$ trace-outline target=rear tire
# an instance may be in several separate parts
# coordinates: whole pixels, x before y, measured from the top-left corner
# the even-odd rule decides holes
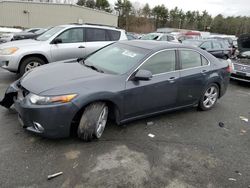
[[[78,128],[77,133],[79,138],[85,141],[90,141],[94,138],[100,139],[99,138],[101,137],[106,125],[108,116],[108,107],[105,103],[101,102],[96,102],[98,103],[89,104],[91,105],[87,106],[81,118]]]
[[[22,76],[28,71],[35,68],[45,64],[45,61],[40,58],[36,57],[29,57],[25,59],[21,62],[19,73],[20,76]]]
[[[207,87],[203,93],[201,98],[199,102],[198,108],[203,111],[206,111],[212,109],[215,105],[218,99],[219,95],[219,89],[217,85],[213,83],[214,84],[211,84]]]

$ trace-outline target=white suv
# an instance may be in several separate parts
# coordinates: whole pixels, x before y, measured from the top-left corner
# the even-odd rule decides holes
[[[31,69],[41,65],[53,62],[72,59],[79,58],[83,57],[115,41],[123,40],[127,40],[127,37],[125,31],[114,27],[90,24],[86,24],[82,25],[73,24],[71,25],[63,25],[54,27],[35,39],[30,39],[26,40],[16,41],[0,44],[0,67],[8,70],[12,72],[23,74]]]

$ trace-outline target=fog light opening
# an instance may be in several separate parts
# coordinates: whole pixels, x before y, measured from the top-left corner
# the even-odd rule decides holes
[[[38,122],[33,122],[33,125],[34,129],[35,129],[40,132],[43,132],[44,130],[44,129],[41,124],[37,123]]]

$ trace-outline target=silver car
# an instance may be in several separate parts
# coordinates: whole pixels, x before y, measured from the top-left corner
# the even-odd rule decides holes
[[[174,42],[179,43],[179,42],[174,35],[173,35],[166,33],[151,33],[147,34],[141,37],[141,40],[150,40],[163,41]]]
[[[115,41],[123,40],[127,40],[127,37],[125,31],[112,27],[97,25],[90,24],[80,25],[72,24],[74,25],[63,25],[54,27],[46,32],[35,39],[24,40],[20,41],[16,41],[5,43],[0,45],[0,67],[1,67],[12,72],[18,73],[22,75],[29,70],[47,63],[56,62],[58,61],[74,59],[83,57]]]

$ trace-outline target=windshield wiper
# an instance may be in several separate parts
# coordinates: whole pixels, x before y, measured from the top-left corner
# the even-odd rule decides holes
[[[79,58],[77,59],[78,63],[80,63],[85,66],[94,70],[101,73],[105,73],[103,72],[105,71],[101,70],[95,66],[93,65],[88,65],[85,63],[85,59],[83,58]]]

